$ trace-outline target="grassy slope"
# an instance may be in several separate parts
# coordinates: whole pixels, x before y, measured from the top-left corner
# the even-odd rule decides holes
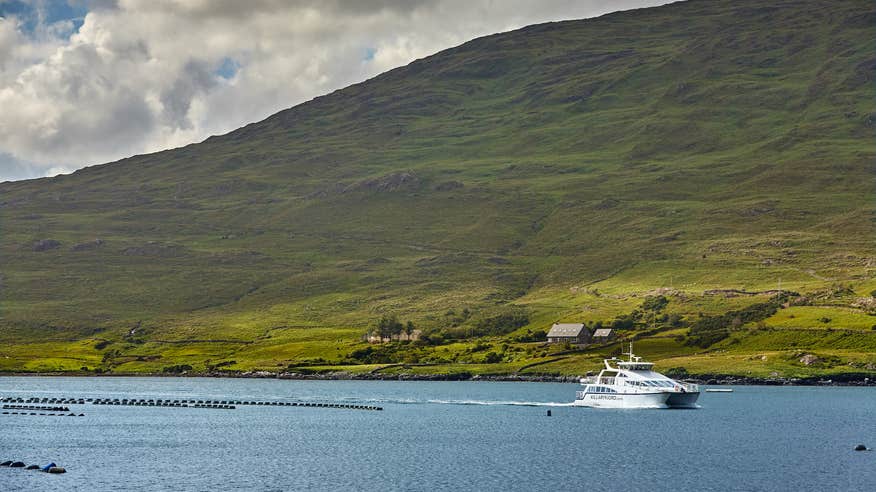
[[[204,143],[82,170],[70,176],[0,185],[0,370],[67,370],[102,366],[106,352],[115,371],[150,371],[181,362],[197,367],[234,359],[233,369],[278,368],[318,359],[336,363],[361,345],[357,338],[380,315],[391,312],[431,330],[447,325],[447,310],[489,313],[510,303],[529,307],[534,330],[558,320],[609,320],[640,305],[642,293],[670,285],[685,295],[672,298],[671,309],[691,319],[701,313],[720,313],[756,300],[700,295],[711,288],[817,290],[836,283],[850,284],[861,297],[874,290],[873,161],[876,156],[874,86],[876,15],[872,2],[776,2],[695,0],[657,8],[620,13],[593,20],[544,24],[476,40],[307,103]],[[787,362],[803,348],[835,354],[846,363],[873,362],[874,318],[851,306],[853,296],[834,306],[800,307],[766,321],[777,332],[739,331],[737,344],[695,351],[667,336],[642,347],[641,353],[693,371],[761,372],[831,371]],[[494,340],[505,362],[464,368],[482,372],[511,372],[541,358],[545,348]],[[472,341],[425,350],[419,357],[436,361],[478,362]],[[525,370],[576,373],[598,364],[599,355],[574,355]],[[851,347],[804,332],[835,328],[859,330]],[[59,240],[58,248],[35,252],[34,241]],[[452,370],[440,365],[416,370]],[[114,342],[97,350],[99,340]]]

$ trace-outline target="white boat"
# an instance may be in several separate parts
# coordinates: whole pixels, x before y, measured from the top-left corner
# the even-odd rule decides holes
[[[575,406],[606,408],[696,408],[696,402],[700,394],[698,385],[674,380],[653,370],[653,363],[643,361],[632,353],[632,344],[631,342],[628,361],[615,358],[604,360],[605,367],[598,376],[580,379],[584,389],[576,392]]]

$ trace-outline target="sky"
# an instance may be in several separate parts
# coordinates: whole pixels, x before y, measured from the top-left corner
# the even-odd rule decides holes
[[[614,11],[665,4],[665,0],[145,0],[0,0],[0,182],[68,173],[85,166],[184,145],[227,132],[313,98],[483,35],[506,31],[541,22],[592,17]]]

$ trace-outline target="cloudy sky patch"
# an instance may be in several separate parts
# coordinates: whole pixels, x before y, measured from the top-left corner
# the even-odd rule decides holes
[[[0,181],[48,176],[133,155],[176,147],[224,133],[314,97],[357,82],[476,37],[547,21],[591,17],[613,11],[668,3],[664,0],[367,0],[58,0],[0,0]]]

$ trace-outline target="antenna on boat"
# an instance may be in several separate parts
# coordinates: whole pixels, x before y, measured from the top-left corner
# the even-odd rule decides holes
[[[629,352],[627,353],[623,353],[620,355],[625,355],[623,354],[629,355],[629,362],[633,362],[633,344],[632,339],[629,344],[630,345]]]

